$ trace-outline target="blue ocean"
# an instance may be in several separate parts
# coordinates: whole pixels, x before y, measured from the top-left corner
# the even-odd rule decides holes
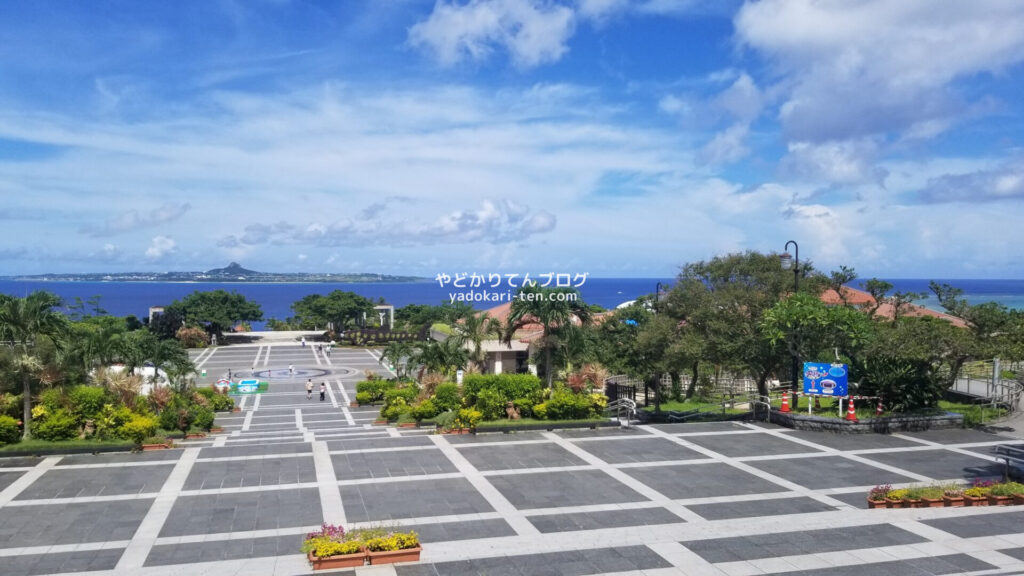
[[[121,316],[132,314],[140,318],[146,317],[151,306],[167,305],[193,292],[221,289],[237,292],[261,305],[265,319],[284,319],[293,315],[291,304],[309,294],[326,294],[334,290],[354,292],[375,301],[379,298],[397,307],[413,304],[439,305],[451,301],[452,296],[474,300],[465,302],[480,310],[499,305],[502,301],[480,299],[486,294],[491,298],[507,298],[515,291],[506,286],[498,289],[443,286],[438,282],[394,283],[204,283],[124,282],[74,282],[0,281],[0,293],[22,297],[35,290],[46,290],[59,296],[67,303],[73,303],[77,296],[83,300],[99,295],[100,306],[110,314]],[[611,308],[645,294],[653,294],[658,283],[669,284],[671,279],[605,278],[587,278],[578,288],[585,303]],[[254,323],[254,328],[259,329],[264,323]]]
[[[309,294],[325,294],[333,290],[352,291],[375,301],[380,298],[397,307],[413,304],[437,305],[450,300],[452,295],[469,297],[487,292],[494,298],[507,293],[506,289],[491,290],[485,289],[454,288],[450,285],[442,286],[437,282],[396,283],[194,283],[0,281],[0,292],[20,297],[36,290],[45,290],[56,294],[69,303],[78,297],[84,300],[97,295],[101,297],[100,304],[108,313],[121,316],[133,314],[141,318],[147,316],[150,306],[166,305],[195,291],[222,289],[238,292],[261,305],[265,318],[283,319],[292,315],[291,304]],[[578,288],[585,302],[611,308],[645,294],[653,294],[658,283],[671,284],[672,279],[644,278],[589,278]],[[1015,309],[1024,309],[1024,280],[937,280],[963,289],[965,298],[972,304],[994,301]],[[927,293],[927,297],[917,303],[936,309],[940,309],[937,301],[928,289],[929,279],[888,279],[896,291]],[[499,305],[500,301],[469,301],[477,310]],[[849,284],[861,289],[862,280]],[[254,328],[261,328],[263,323],[255,323]]]

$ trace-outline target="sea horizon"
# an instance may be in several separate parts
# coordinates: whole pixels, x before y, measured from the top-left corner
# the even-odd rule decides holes
[[[411,304],[439,305],[456,297],[472,294],[478,297],[485,292],[506,297],[515,290],[504,286],[492,289],[486,285],[478,288],[442,286],[436,281],[376,282],[296,282],[102,281],[0,280],[0,292],[21,298],[34,290],[47,290],[62,298],[66,304],[73,302],[76,297],[85,300],[100,295],[100,307],[112,315],[146,317],[151,306],[165,306],[194,292],[221,289],[238,292],[261,306],[266,321],[253,323],[254,328],[262,328],[271,317],[282,320],[292,315],[291,304],[309,294],[325,294],[334,290],[351,291],[375,301],[381,298],[398,308]],[[658,283],[670,286],[676,279],[651,277],[631,278],[589,277],[579,288],[583,301],[610,309],[644,295],[653,294]],[[1024,310],[1024,279],[934,279],[940,283],[946,283],[963,290],[963,297],[970,303],[996,302],[1011,308]],[[927,286],[932,279],[915,278],[883,279],[893,285],[893,291],[924,293],[926,297],[915,302],[935,310],[943,310]],[[476,309],[487,309],[503,302],[494,300],[480,301],[466,301]],[[859,289],[866,279],[856,279],[846,285]]]

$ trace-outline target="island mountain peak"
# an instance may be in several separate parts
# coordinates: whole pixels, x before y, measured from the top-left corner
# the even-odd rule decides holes
[[[240,275],[254,275],[260,273],[255,271],[246,269],[236,262],[231,262],[229,265],[223,268],[212,269],[205,272],[205,274],[213,276],[224,275],[231,275],[235,276]]]

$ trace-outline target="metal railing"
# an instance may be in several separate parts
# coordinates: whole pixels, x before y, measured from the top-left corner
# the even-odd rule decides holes
[[[608,404],[605,410],[606,414],[614,414],[622,427],[629,427],[631,420],[636,419],[636,414],[637,406],[636,402],[628,398],[620,398]]]

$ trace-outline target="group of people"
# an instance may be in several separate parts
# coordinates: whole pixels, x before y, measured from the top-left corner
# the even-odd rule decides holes
[[[306,390],[307,400],[311,400],[314,386],[312,379],[307,379]],[[320,393],[319,401],[325,401],[327,388],[327,382],[322,382],[320,386]]]

